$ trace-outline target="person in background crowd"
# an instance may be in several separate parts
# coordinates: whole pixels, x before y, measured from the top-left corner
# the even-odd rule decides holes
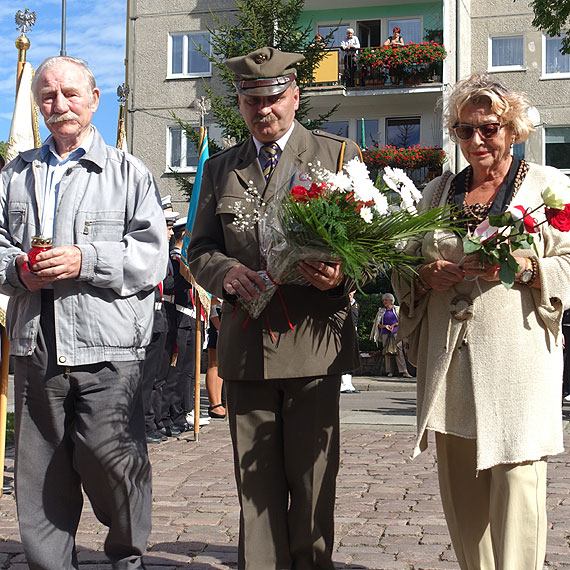
[[[220,300],[212,295],[211,301],[210,316],[210,323],[208,331],[207,359],[207,369],[205,382],[209,400],[208,414],[210,418],[217,419],[225,419],[226,415],[226,410],[223,401],[223,379],[219,377],[218,373],[217,352],[217,343],[218,331],[220,326],[221,306]]]
[[[172,288],[164,289],[164,299],[167,303],[168,332],[166,344],[167,360],[170,364],[163,389],[162,418],[162,433],[169,437],[175,437],[191,428],[186,420],[186,413],[193,409],[194,393],[195,338],[196,310],[191,285],[180,272],[181,257],[180,258],[187,218],[178,218],[173,227],[173,246],[170,252],[170,261],[173,275]]]
[[[354,87],[355,83],[354,79],[356,70],[356,58],[360,45],[358,38],[354,34],[354,30],[351,28],[347,28],[346,33],[346,39],[341,42],[341,48],[344,52],[344,78],[346,87]]]
[[[142,392],[145,417],[146,443],[159,443],[167,440],[167,436],[159,431],[162,427],[161,420],[162,385],[159,380],[161,363],[165,348],[167,333],[167,320],[163,300],[163,281],[155,289],[155,308],[152,339],[146,350],[142,374]],[[167,237],[168,243],[173,235],[173,226],[179,214],[170,210],[165,210],[163,206],[167,230]]]
[[[309,170],[309,164],[319,160],[323,168],[335,171],[360,153],[356,143],[321,131],[308,131],[294,119],[300,102],[295,67],[305,57],[266,46],[244,56],[229,59],[226,64],[233,73],[240,111],[252,136],[246,142],[211,157],[205,164],[198,209],[189,249],[191,272],[202,287],[224,301],[217,345],[220,375],[224,379],[240,507],[240,534],[238,546],[238,570],[269,570],[298,569],[333,570],[335,482],[339,464],[339,393],[341,373],[358,367],[356,337],[348,300],[349,286],[341,273],[340,264],[306,260],[297,267],[309,286],[282,285],[259,318],[251,320],[238,302],[238,295],[250,301],[266,288],[258,272],[262,268],[256,227],[241,232],[234,224],[236,200],[248,205],[250,215],[255,205],[244,200],[251,181],[266,201],[274,195],[294,165],[296,181]]]
[[[561,323],[564,309],[570,306],[570,235],[544,223],[537,227],[533,249],[514,251],[518,268],[510,291],[500,282],[497,265],[481,261],[478,254],[464,257],[462,237],[451,231],[432,232],[409,246],[409,252],[423,252],[425,263],[418,268],[418,277],[410,282],[393,276],[394,287],[401,301],[399,334],[410,339],[409,359],[417,364],[418,434],[414,455],[427,447],[427,431],[435,432],[440,489],[444,511],[458,562],[462,570],[542,570],[545,557],[547,525],[546,499],[547,457],[564,451],[561,408],[562,364]],[[543,189],[568,186],[568,178],[555,168],[528,163],[511,155],[511,145],[525,141],[533,129],[528,113],[529,104],[525,95],[508,89],[494,77],[477,73],[453,86],[445,112],[445,124],[470,166],[454,176],[439,177],[425,188],[420,209],[450,204],[464,229],[472,231],[491,216],[518,204],[531,211],[541,206]]]
[[[401,45],[403,46],[405,42],[404,41],[400,34],[402,30],[398,27],[394,27],[393,30],[393,35],[388,37],[384,43],[384,45],[400,46]]]
[[[341,381],[340,392],[344,394],[355,394],[360,392],[354,386],[352,382],[352,373],[346,373],[341,376]],[[356,333],[358,329],[359,306],[355,298],[355,291],[351,291],[349,295],[349,299],[351,304],[351,311],[354,324]]]
[[[63,56],[47,58],[38,68],[31,88],[50,134],[43,147],[22,152],[3,169],[0,217],[0,290],[10,296],[7,318],[11,354],[15,355],[15,392],[16,490],[19,527],[28,567],[33,570],[77,570],[76,534],[86,492],[97,518],[109,528],[104,550],[114,570],[143,569],[142,557],[151,528],[151,470],[146,447],[141,389],[141,370],[145,349],[151,338],[155,287],[165,276],[167,259],[165,223],[155,182],[145,165],[127,153],[107,145],[90,121],[98,106],[100,93],[90,69],[79,59]],[[36,255],[31,252],[33,237],[51,240],[54,246]]]
[[[399,312],[399,307],[394,305],[395,299],[391,293],[385,293],[382,297],[382,301],[384,306],[379,308],[371,331],[370,338],[376,342],[382,344],[385,363],[385,370],[388,377],[393,377],[393,361],[395,360],[399,375],[405,378],[412,378],[408,371],[404,355],[403,340],[395,340],[398,328]]]

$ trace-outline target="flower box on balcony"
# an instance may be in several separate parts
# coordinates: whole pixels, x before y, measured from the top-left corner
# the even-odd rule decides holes
[[[378,170],[388,166],[411,170],[422,168],[428,168],[434,170],[440,169],[443,164],[447,161],[447,154],[439,147],[432,147],[421,145],[405,148],[399,148],[387,145],[380,147],[369,147],[363,150],[363,160],[370,170]]]
[[[418,44],[412,43],[402,46],[385,46],[364,48],[360,50],[357,61],[364,75],[371,75],[380,72],[393,77],[392,83],[396,84],[399,79],[407,80],[408,84],[417,84],[431,77],[438,72],[442,61],[446,58],[447,54],[444,46],[433,42],[423,42]]]

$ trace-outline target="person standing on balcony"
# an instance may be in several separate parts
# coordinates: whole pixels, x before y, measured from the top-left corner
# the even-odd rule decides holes
[[[393,35],[388,37],[388,38],[384,43],[384,45],[400,46],[404,46],[404,41],[400,34],[402,30],[398,27],[394,27],[393,30]]]
[[[346,40],[341,41],[341,48],[344,52],[344,78],[346,87],[354,87],[354,77],[356,69],[356,58],[360,44],[358,38],[354,35],[354,31],[351,27],[346,30]]]

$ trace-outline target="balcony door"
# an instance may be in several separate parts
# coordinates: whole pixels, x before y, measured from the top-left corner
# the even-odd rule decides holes
[[[366,20],[362,21],[357,21],[356,28],[357,36],[362,47],[376,47],[382,45],[383,42],[381,38],[381,20]]]

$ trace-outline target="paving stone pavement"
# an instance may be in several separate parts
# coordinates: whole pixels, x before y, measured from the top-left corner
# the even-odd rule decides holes
[[[413,417],[414,386],[409,382],[393,381],[361,378],[354,381],[362,394],[341,396],[341,466],[338,481],[336,512],[336,537],[334,558],[337,569],[388,570],[459,570],[450,542],[439,499],[433,440],[428,451],[413,461],[409,457],[414,438]],[[227,422],[217,420],[202,428],[197,443],[192,434],[149,447],[153,471],[153,528],[144,562],[148,570],[232,570],[237,568],[238,505],[234,484],[231,446]],[[570,453],[550,458],[548,494],[549,529],[546,567],[550,570],[570,570]],[[96,520],[87,500],[78,535],[80,570],[107,570],[111,568],[102,551],[107,529]],[[14,496],[0,498],[0,569],[27,570],[18,532]],[[6,475],[10,475],[13,468],[13,450],[8,449]],[[566,423],[565,446],[570,448],[570,429]],[[565,407],[566,418],[570,413],[570,406]]]

